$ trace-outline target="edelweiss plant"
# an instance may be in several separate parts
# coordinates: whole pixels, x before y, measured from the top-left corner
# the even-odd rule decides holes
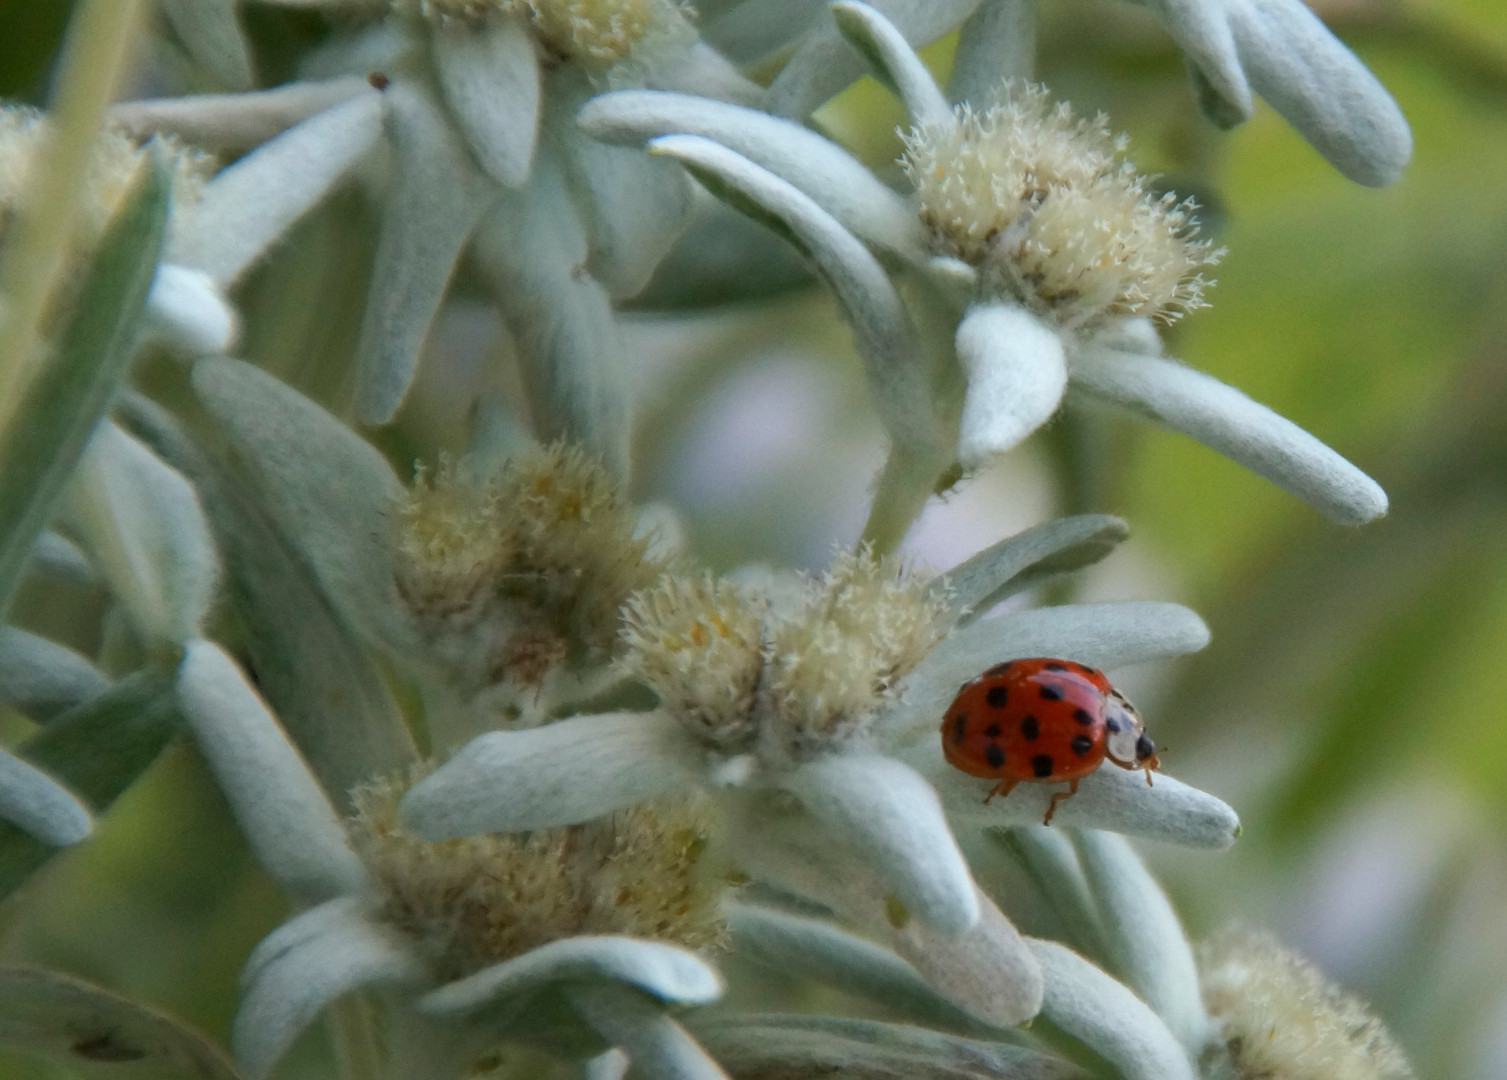
[[[323,1015],[336,1035],[334,1075],[396,1080],[569,1071],[588,1078],[1121,1076],[1127,1080],[1398,1080],[1412,1075],[1401,1051],[1367,1010],[1266,937],[1230,931],[1196,949],[1127,835],[1219,852],[1242,831],[1226,802],[1161,772],[1091,771],[1045,826],[1050,785],[1030,782],[986,805],[994,781],[948,765],[936,729],[961,686],[1003,660],[1058,656],[1110,671],[1201,650],[1210,632],[1188,607],[1151,601],[1047,604],[1037,587],[1104,559],[1128,533],[1120,518],[1088,513],[1037,524],[938,574],[895,552],[929,496],[956,487],[1069,407],[1108,405],[1186,432],[1350,525],[1387,510],[1380,487],[1316,438],[1225,384],[1161,355],[1158,328],[1200,308],[1222,250],[1200,235],[1194,206],[1136,170],[1107,116],[1083,117],[1028,76],[1030,6],[1016,1],[685,4],[672,0],[285,0],[325,21],[286,58],[292,82],[262,88],[232,0],[160,0],[161,37],[230,91],[106,105],[123,50],[91,80],[89,51],[128,36],[138,6],[82,0],[81,35],[59,70],[93,95],[0,111],[0,346],[0,506],[0,596],[63,578],[94,590],[87,647],[12,624],[0,629],[0,699],[29,733],[0,759],[0,893],[18,888],[55,848],[77,843],[182,729],[218,785],[254,856],[292,909],[245,958],[228,1058],[184,1024],[62,975],[0,968],[0,1035],[56,1055],[224,1078],[295,1075],[303,1031]],[[719,565],[640,506],[629,447],[635,388],[620,312],[681,249],[706,246],[695,183],[790,243],[823,276],[852,327],[890,447],[862,538],[841,538],[823,572]],[[1297,0],[1148,3],[1187,51],[1202,107],[1222,125],[1244,119],[1260,92],[1354,180],[1389,182],[1409,155],[1407,128],[1387,94]],[[350,177],[375,203],[376,254],[359,330],[341,364],[342,401],[234,357],[240,303],[258,330],[251,267],[308,238],[292,229]],[[507,418],[484,416],[498,395],[464,372],[432,376],[470,440],[400,412],[431,327],[462,294],[498,312],[517,358]],[[894,187],[806,121],[867,66],[908,109]],[[950,97],[914,49],[958,28]],[[757,995],[785,995],[800,1012],[771,1012]],[[716,256],[753,271],[733,239]],[[884,1019],[847,1016],[863,997]]]

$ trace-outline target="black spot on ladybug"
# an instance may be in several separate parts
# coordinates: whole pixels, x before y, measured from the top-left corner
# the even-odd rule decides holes
[[[996,744],[991,744],[986,747],[985,753],[986,761],[991,768],[999,769],[1003,767],[1005,760],[1005,755],[1003,750]]]
[[[998,738],[1001,733],[1001,729],[998,723],[991,723],[985,728],[984,733],[987,738],[993,739]]]
[[[1092,748],[1093,744],[1093,740],[1089,737],[1085,735],[1079,735],[1072,738],[1070,745],[1074,753],[1081,757],[1087,755]]]
[[[1008,673],[1012,666],[1012,662],[1005,662],[987,669],[985,673],[985,677],[997,677],[1002,676]]]
[[[960,713],[953,719],[953,739],[954,743],[961,744],[965,739],[968,722],[968,716],[964,713]]]
[[[1092,725],[1093,721],[1092,715],[1087,710],[1080,708],[1076,708],[1073,715],[1075,720],[1082,725]]]
[[[1063,696],[1063,691],[1061,687],[1056,685],[1043,683],[1038,685],[1040,697],[1045,700],[1056,701],[1061,700]]]
[[[1136,751],[1138,759],[1144,759],[1149,758],[1155,754],[1155,745],[1152,739],[1146,734],[1142,733],[1137,740]]]
[[[1091,677],[1097,677],[1101,674],[1097,669],[1084,665],[1079,665],[1083,673]]]
[[[1065,672],[1069,670],[1067,666],[1063,664],[1055,662],[1049,662],[1043,665],[1046,670],[1057,672]]]
[[[1117,733],[1121,731],[1121,725],[1116,719],[1106,719],[1106,726],[1109,731],[1113,733]]]
[[[1020,732],[1022,737],[1029,741],[1033,741],[1037,739],[1039,735],[1039,724],[1037,720],[1034,716],[1027,716],[1020,722]]]
[[[1006,705],[1008,698],[1008,693],[1007,688],[1000,686],[992,686],[986,693],[986,700],[989,705],[994,708],[1002,708]]]
[[[1050,776],[1053,771],[1053,760],[1051,755],[1035,755],[1031,760],[1032,770],[1036,778],[1044,778]]]

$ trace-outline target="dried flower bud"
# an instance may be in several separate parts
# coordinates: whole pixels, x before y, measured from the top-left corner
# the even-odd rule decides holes
[[[456,978],[559,939],[585,934],[621,934],[699,949],[721,946],[726,936],[718,905],[727,881],[706,856],[711,820],[699,805],[640,805],[580,825],[522,833],[484,834],[432,843],[422,841],[398,824],[398,799],[429,770],[422,767],[409,776],[378,781],[352,792],[355,814],[348,824],[350,839],[382,889],[385,918],[412,935],[441,978]]]
[[[1312,965],[1267,936],[1237,929],[1225,931],[1206,942],[1198,949],[1202,991],[1206,1007],[1220,1029],[1207,1076],[1233,1080],[1412,1080],[1413,1071],[1388,1032],[1362,1001],[1328,982]]]

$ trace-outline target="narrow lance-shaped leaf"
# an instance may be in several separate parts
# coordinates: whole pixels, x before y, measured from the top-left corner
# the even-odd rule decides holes
[[[1181,47],[1216,105],[1221,126],[1230,127],[1249,119],[1253,112],[1252,95],[1230,25],[1229,8],[1238,5],[1212,4],[1199,0],[1147,0],[1147,5]]]
[[[475,157],[493,178],[506,186],[516,188],[526,183],[533,156],[539,122],[540,76],[536,48],[526,13],[500,14],[477,23],[459,18],[431,26],[429,34],[436,74],[445,102],[458,122]]]
[[[171,261],[206,272],[219,286],[229,287],[376,144],[381,132],[382,96],[373,90],[368,90],[287,129],[215,176],[206,186],[201,198],[175,215],[168,252]]]
[[[44,722],[103,692],[110,681],[85,657],[62,645],[15,627],[0,627],[0,703],[21,713],[38,722]]]
[[[587,133],[608,142],[636,144],[667,134],[695,135],[716,140],[810,196],[848,230],[866,242],[916,261],[924,257],[926,243],[919,217],[906,198],[886,186],[856,158],[826,138],[798,124],[752,109],[683,94],[646,90],[626,90],[602,95],[588,102],[578,114],[578,122]]]
[[[958,461],[966,468],[978,468],[996,455],[1011,450],[1055,414],[1068,381],[1063,342],[1053,328],[1019,306],[991,302],[970,307],[958,327],[956,337],[957,356],[968,380],[960,423],[957,449]]]
[[[465,243],[494,196],[496,184],[482,173],[426,86],[400,80],[386,89],[389,131],[393,147],[393,175],[385,202],[370,292],[358,350],[356,401],[363,421],[375,424],[390,421],[406,395],[424,342]]]
[[[18,747],[19,755],[62,781],[102,813],[155,761],[181,722],[172,691],[172,673],[149,669],[119,681],[104,693],[54,720]],[[0,824],[0,897],[7,895],[50,858],[55,850],[10,825]]]
[[[862,55],[873,71],[901,97],[913,124],[946,123],[952,119],[952,109],[928,70],[897,28],[879,11],[860,0],[841,0],[830,7],[839,31]]]
[[[0,614],[4,611],[25,564],[96,424],[106,411],[125,378],[137,338],[147,293],[152,283],[167,217],[171,186],[166,159],[154,151],[143,174],[106,231],[85,274],[74,307],[60,333],[54,355],[30,378],[8,429],[0,433]]]
[[[1122,519],[1106,515],[1081,515],[1051,521],[1000,541],[940,576],[930,587],[947,597],[955,621],[972,622],[1004,599],[1052,577],[1093,564],[1106,556],[1128,535],[1128,526]]]
[[[1087,350],[1069,357],[1072,390],[1091,400],[1111,404],[1184,433],[1249,468],[1343,524],[1359,525],[1386,513],[1387,495],[1371,478],[1308,432],[1219,380],[1171,360],[1141,354]]]
[[[168,22],[193,57],[214,75],[226,89],[243,91],[251,89],[253,82],[252,62],[248,45],[242,34],[236,17],[235,0],[157,0]]]
[[[117,103],[107,112],[111,124],[142,140],[158,133],[173,132],[194,146],[209,150],[240,150],[260,146],[293,125],[353,97],[372,93],[366,77],[346,75],[324,80],[303,80],[266,89],[241,93],[191,95],[179,97],[144,99]]]
[[[1036,45],[1035,10],[1034,0],[985,0],[960,28],[948,89],[950,100],[960,103],[966,101],[981,105],[1007,80],[1029,81],[1032,77]]]
[[[45,844],[55,847],[67,846],[82,840],[92,830],[92,814],[79,799],[41,770],[6,750],[0,749],[0,818],[16,826]]]
[[[372,653],[335,609],[316,578],[265,511],[219,462],[197,448],[167,412],[140,395],[128,395],[117,413],[123,423],[192,480],[208,516],[225,563],[224,612],[257,679],[257,685],[329,791],[345,812],[351,789],[377,775],[389,775],[407,766],[417,757],[412,738],[387,689]]]
[[[43,1056],[69,1069],[95,1070],[108,1062],[142,1071],[133,1074],[189,1080],[239,1080],[235,1068],[205,1036],[159,1011],[63,973],[14,966],[0,967],[0,1045]]]
[[[612,1044],[622,1048],[641,1075],[654,1077],[658,1080],[727,1080],[727,1076],[715,1061],[681,1027],[648,1001],[628,988],[609,984],[589,984],[572,989],[571,997],[582,1018]]]
[[[697,136],[666,136],[652,141],[651,150],[678,158],[717,196],[774,224],[811,256],[840,302],[854,331],[880,418],[896,443],[929,451],[942,441],[920,344],[896,289],[872,254],[816,202],[789,183],[715,141]]]

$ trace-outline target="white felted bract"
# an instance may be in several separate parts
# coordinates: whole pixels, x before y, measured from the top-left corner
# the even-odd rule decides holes
[[[1010,450],[1048,420],[1059,406],[1067,381],[1063,344],[1057,332],[1035,316],[1017,306],[1001,303],[980,305],[970,309],[958,326],[956,337],[957,354],[968,380],[958,438],[957,459],[966,468],[978,468],[997,454]]]

